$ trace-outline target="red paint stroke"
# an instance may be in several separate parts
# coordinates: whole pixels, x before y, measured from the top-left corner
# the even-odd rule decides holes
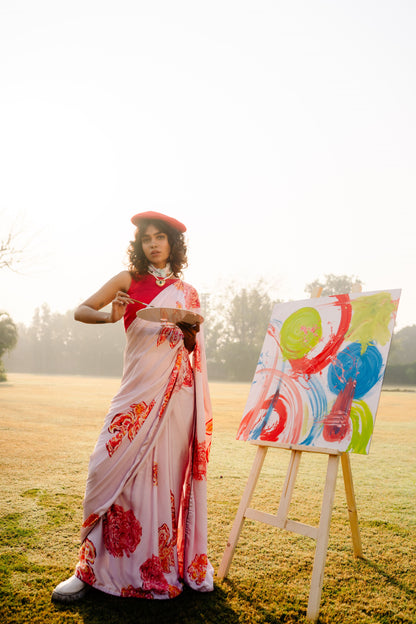
[[[344,388],[339,394],[333,406],[331,411],[324,421],[323,434],[324,439],[329,442],[338,442],[344,439],[351,429],[350,413],[355,391],[356,383],[356,379],[349,379]]]
[[[238,429],[236,438],[239,439],[247,440],[247,436],[251,428],[252,420],[255,425],[255,420],[261,408],[261,400],[255,407],[248,411],[241,421]]]
[[[270,441],[277,441],[278,437],[281,443],[297,443],[300,438],[303,420],[303,406],[301,393],[297,381],[277,369],[267,368],[261,371],[269,375],[268,389],[271,384],[271,379],[276,378],[281,385],[280,391],[267,398],[260,397],[253,408],[247,412],[241,421],[237,435],[237,439],[244,440],[250,439],[250,435],[260,424],[272,405],[272,410],[278,414],[279,418],[277,423],[272,417],[272,424],[268,427],[266,423],[259,433],[252,439],[266,439]],[[269,435],[274,437],[263,437],[263,433]]]
[[[263,409],[263,406],[267,400],[266,397],[270,389],[274,377],[280,378],[282,373],[275,368],[267,368],[260,371],[266,374],[266,378],[262,386],[262,391],[254,407],[245,414],[240,423],[236,438],[243,440],[247,440],[250,432],[257,425],[261,419],[260,413]],[[272,366],[276,367],[277,355],[276,356],[275,361]]]
[[[272,404],[273,404],[272,408],[274,412],[278,414],[279,417],[277,421],[273,423],[270,427],[265,426],[260,435],[260,440],[271,441],[277,441],[279,436],[285,428],[288,415],[284,399],[279,395],[271,398],[263,404],[263,410],[264,408],[267,412]]]
[[[338,295],[334,297],[337,301],[330,305],[340,305],[341,316],[338,328],[335,334],[329,340],[321,352],[311,359],[306,356],[300,359],[290,361],[291,366],[294,374],[308,376],[315,374],[323,370],[331,361],[336,355],[344,340],[344,337],[350,325],[352,314],[352,310],[349,295]]]

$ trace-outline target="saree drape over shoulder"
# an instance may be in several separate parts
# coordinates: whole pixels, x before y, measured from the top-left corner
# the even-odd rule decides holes
[[[90,461],[84,504],[84,521],[81,532],[82,542],[76,576],[99,590],[113,595],[163,599],[175,597],[181,592],[184,582],[196,591],[211,591],[213,587],[213,569],[207,558],[207,531],[206,474],[212,427],[212,417],[207,378],[202,327],[191,355],[184,346],[183,335],[179,327],[148,322],[136,317],[128,327],[123,374],[119,391],[113,399],[103,427]],[[187,308],[199,312],[199,300],[195,289],[178,279],[159,293],[151,303],[155,306]]]

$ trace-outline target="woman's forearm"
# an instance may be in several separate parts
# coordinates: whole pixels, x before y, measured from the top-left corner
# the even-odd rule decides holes
[[[112,322],[111,312],[106,312],[102,310],[96,310],[93,308],[82,303],[74,312],[74,316],[75,320],[85,323],[94,324],[99,324],[108,323]]]
[[[85,323],[93,324],[114,323],[120,320],[124,315],[126,307],[131,300],[127,293],[130,287],[132,277],[127,271],[123,271],[110,280],[105,284],[94,294],[80,304],[76,309],[74,313],[75,320]],[[103,311],[110,303],[111,305],[110,311]]]

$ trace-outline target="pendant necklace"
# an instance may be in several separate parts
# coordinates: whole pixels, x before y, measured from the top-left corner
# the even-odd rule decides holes
[[[148,267],[148,272],[155,277],[156,285],[160,287],[164,286],[167,280],[173,276],[173,271],[172,273],[170,265],[171,264],[167,263],[166,267],[160,270],[150,263]]]

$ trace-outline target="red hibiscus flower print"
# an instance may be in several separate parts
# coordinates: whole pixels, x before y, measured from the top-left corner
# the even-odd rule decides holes
[[[143,582],[143,590],[150,590],[158,594],[168,593],[169,589],[169,585],[164,576],[162,567],[159,558],[154,555],[140,566],[140,571]]]
[[[141,540],[142,534],[142,528],[140,522],[136,519],[132,510],[125,511],[120,505],[113,504],[103,517],[103,538],[106,549],[115,557],[121,557],[125,555],[128,557],[134,552]]]
[[[131,585],[130,584],[127,588],[122,588],[120,596],[124,597],[128,597],[146,599],[154,599],[153,592],[149,590],[144,590],[141,588],[136,588]],[[172,585],[168,585],[168,590],[167,590],[169,598],[175,598],[181,593],[181,589]]]
[[[132,441],[137,434],[143,424],[150,413],[154,406],[154,400],[149,405],[144,401],[138,404],[133,404],[127,412],[116,414],[108,428],[109,433],[116,433],[106,444],[107,451],[110,458],[119,447],[125,435],[128,435],[129,440]]]
[[[96,551],[93,543],[89,539],[85,539],[81,546],[79,553],[79,561],[76,567],[76,576],[87,584],[92,585],[96,582],[96,578],[93,571],[92,567],[95,561],[96,555]]]
[[[194,364],[195,368],[197,372],[202,372],[202,367],[201,352],[200,347],[197,340],[194,351],[193,350]]]
[[[121,592],[121,596],[124,597],[142,598],[147,599],[153,599],[153,595],[150,591],[146,591],[141,588],[136,588],[131,585],[127,586],[129,587],[122,588]]]
[[[189,357],[186,362],[186,368],[184,377],[183,381],[183,385],[187,387],[193,387],[194,382],[194,378],[192,368],[189,359]]]
[[[162,570],[165,572],[169,572],[171,567],[174,566],[174,548],[176,543],[176,539],[171,539],[170,534],[169,528],[165,522],[158,530],[159,552],[159,558]]]
[[[175,363],[169,379],[168,385],[164,394],[161,406],[159,413],[159,418],[162,417],[168,403],[174,390],[182,364],[183,352],[187,349],[183,348],[183,349],[178,351]]]
[[[200,303],[198,294],[196,290],[191,286],[187,284],[184,284],[184,288],[185,304],[187,309],[191,309],[200,308]]]
[[[155,402],[153,400],[148,407],[145,401],[141,402],[132,406],[134,416],[133,421],[128,431],[128,437],[130,441],[132,441],[145,421],[147,417],[151,411],[153,407]]]
[[[193,387],[194,383],[194,379],[193,372],[190,362],[189,358],[189,354],[185,347],[181,350],[182,358],[181,365],[177,378],[175,386],[172,392],[179,392],[183,386],[188,387]]]
[[[172,349],[178,344],[182,337],[181,331],[177,327],[165,326],[167,325],[161,327],[158,337],[157,342],[157,346],[159,346],[168,339],[170,348]]]
[[[95,513],[89,515],[82,525],[83,528],[89,528],[93,526],[98,520],[99,519],[99,515]]]
[[[188,568],[188,573],[190,580],[194,581],[197,585],[201,585],[205,580],[208,563],[208,559],[206,554],[202,554],[200,555],[195,555],[194,559]]]
[[[207,462],[209,461],[209,457],[210,453],[211,445],[213,430],[213,419],[211,418],[206,421],[205,429],[206,431],[206,458]]]
[[[169,594],[169,598],[174,598],[178,596],[181,592],[181,589],[171,585],[169,585],[168,594]]]
[[[202,480],[206,479],[207,471],[207,463],[206,446],[205,442],[199,442],[194,443],[193,452],[193,475],[194,479],[198,480]]]

